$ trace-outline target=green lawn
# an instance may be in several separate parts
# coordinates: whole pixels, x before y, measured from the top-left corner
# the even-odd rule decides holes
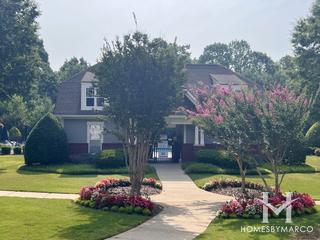
[[[263,226],[268,226],[272,225],[281,226],[290,226],[289,224],[285,224],[283,219],[269,219],[269,225],[263,224],[261,223],[261,219],[215,219],[209,226],[203,234],[200,235],[195,239],[200,240],[209,240],[213,239],[234,240],[234,239],[241,240],[253,239],[257,240],[261,240],[296,239],[297,236],[291,233],[259,233],[241,232],[241,227],[250,226],[254,227]],[[319,239],[320,231],[320,225],[319,227],[320,219],[320,208],[318,205],[318,213],[310,215],[306,215],[301,217],[293,217],[293,221],[292,225],[305,226],[314,226],[314,231],[311,236],[307,234],[298,234],[299,239]]]
[[[56,240],[66,240],[70,239],[85,240],[90,240],[103,239],[127,230],[145,221],[147,217],[140,215],[126,215],[119,213],[107,212],[80,207],[68,200],[29,199],[0,197],[0,210],[1,214],[0,223],[0,239],[11,240],[43,240],[47,239]]]
[[[7,156],[3,155],[5,156],[0,156],[0,190],[34,191],[45,192],[77,193],[78,193],[81,186],[92,185],[103,178],[110,177],[118,178],[127,176],[124,174],[87,174],[75,175],[52,173],[47,173],[27,171],[21,170],[21,167],[24,163],[23,156]],[[73,165],[76,170],[83,169],[85,165]],[[147,177],[157,177],[155,173],[147,174]],[[66,168],[71,172],[72,165],[69,164]],[[55,167],[50,167],[51,169]]]
[[[312,195],[315,199],[320,200],[320,171],[315,173],[290,173],[285,176],[281,187],[283,191],[295,191],[308,193]],[[223,179],[227,178],[232,179],[240,178],[236,175],[218,174],[188,174],[193,180],[197,186],[202,187],[206,183],[213,179],[219,179],[219,178]],[[320,157],[308,156],[307,163],[315,168],[320,166]],[[257,176],[247,176],[247,180],[253,182],[262,183],[261,177]],[[274,184],[274,179],[272,173],[266,177],[269,184]]]
[[[307,164],[313,167],[314,169],[315,167],[315,170],[320,172],[320,157],[318,156],[307,156],[306,163]]]

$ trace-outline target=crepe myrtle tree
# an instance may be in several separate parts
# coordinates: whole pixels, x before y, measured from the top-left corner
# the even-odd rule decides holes
[[[98,85],[101,95],[106,98],[105,115],[115,123],[117,127],[117,136],[122,140],[128,164],[130,180],[132,184],[131,195],[140,195],[141,184],[144,176],[144,167],[148,157],[150,145],[159,132],[165,125],[165,118],[177,107],[182,95],[182,86],[185,80],[184,65],[189,58],[189,53],[188,46],[179,46],[175,43],[169,43],[160,38],[150,39],[147,34],[139,32],[134,32],[133,34],[125,35],[122,40],[118,39],[113,42],[106,42],[102,52],[102,56],[95,70],[99,83]]]
[[[309,101],[304,94],[297,95],[292,92],[286,87],[277,86],[271,89],[250,89],[238,91],[233,91],[229,88],[222,87],[218,87],[212,88],[200,88],[196,89],[194,94],[198,99],[198,103],[196,107],[196,111],[188,111],[188,114],[193,117],[195,122],[223,144],[234,155],[239,167],[242,180],[242,190],[244,190],[245,176],[244,160],[252,153],[253,148],[264,155],[267,163],[271,165],[274,176],[274,183],[275,191],[279,192],[285,173],[280,171],[280,167],[283,163],[285,155],[291,145],[298,139],[303,137],[302,131],[304,126],[310,104]],[[259,165],[255,159],[252,159],[258,173],[262,179],[267,190],[272,190],[259,170]]]
[[[238,165],[241,177],[241,188],[243,193],[246,193],[245,188],[245,179],[247,164],[246,164],[254,145],[257,145],[257,139],[261,139],[258,135],[261,133],[256,130],[259,126],[255,112],[255,103],[256,99],[255,92],[244,89],[240,91],[234,91],[229,87],[225,87],[217,86],[213,88],[203,87],[203,86],[192,90],[193,95],[197,97],[197,104],[194,111],[186,110],[189,116],[193,118],[194,122],[206,131],[210,135],[224,145],[225,148],[232,154]]]
[[[260,147],[261,151],[265,156],[267,162],[271,165],[274,176],[274,183],[275,191],[279,193],[281,184],[286,173],[279,170],[284,161],[285,155],[291,144],[304,137],[303,131],[309,111],[311,103],[304,93],[298,95],[291,91],[286,87],[276,86],[278,87],[264,91],[257,100],[257,112],[256,116],[258,117],[261,127],[260,129],[262,138]]]

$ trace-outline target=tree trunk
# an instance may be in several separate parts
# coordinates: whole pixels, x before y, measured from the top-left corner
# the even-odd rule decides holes
[[[273,170],[275,179],[275,193],[279,193],[280,191],[279,176],[278,166],[277,165],[275,159],[272,163]]]
[[[255,167],[258,174],[262,180],[264,184],[265,190],[269,192],[270,192],[272,191],[270,186],[268,184],[265,178],[261,172],[258,166],[258,164],[256,160],[254,158]]]
[[[240,171],[241,181],[241,190],[245,195],[247,194],[245,186],[246,181],[245,174],[245,170],[243,168],[243,164],[242,157],[240,156],[236,156],[236,160]]]
[[[128,148],[129,166],[129,175],[131,184],[131,188],[130,195],[133,196],[141,196],[141,191],[140,193],[142,183],[144,176],[144,169],[147,158],[149,144],[145,143],[137,143],[133,144],[130,144]]]
[[[246,182],[244,170],[243,169],[240,171],[241,177],[241,191],[244,193],[246,193],[246,189],[245,184]]]

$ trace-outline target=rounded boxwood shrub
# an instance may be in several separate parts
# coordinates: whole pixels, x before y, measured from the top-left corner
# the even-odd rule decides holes
[[[2,146],[1,149],[1,154],[4,155],[9,155],[11,152],[11,147],[9,146]]]
[[[114,212],[118,212],[119,211],[119,207],[115,205],[111,207],[110,210]]]
[[[142,212],[142,214],[146,216],[150,216],[152,214],[150,210],[148,208],[144,208]]]
[[[284,164],[291,165],[300,165],[305,163],[306,157],[307,155],[311,155],[313,154],[313,150],[307,147],[305,142],[301,140],[294,140],[290,145],[287,150],[284,157]]]
[[[20,141],[22,136],[22,135],[20,131],[17,127],[12,127],[9,131],[9,139],[12,141]]]
[[[13,148],[13,151],[15,155],[21,154],[22,152],[22,147],[18,146],[17,146]]]
[[[306,134],[305,138],[308,145],[308,146],[313,147],[320,147],[320,122],[316,122],[310,127]]]
[[[38,164],[55,164],[65,162],[68,158],[68,147],[67,138],[65,133],[61,125],[56,117],[52,114],[48,113],[36,124],[30,133],[27,139],[24,150],[25,164],[29,165]]]

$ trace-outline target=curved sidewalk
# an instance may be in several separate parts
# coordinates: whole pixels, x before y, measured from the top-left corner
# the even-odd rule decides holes
[[[161,194],[152,197],[152,200],[160,204],[164,207],[163,211],[151,219],[135,228],[123,233],[110,238],[112,240],[142,240],[146,239],[161,240],[187,240],[195,238],[198,235],[203,232],[214,218],[217,211],[224,202],[231,199],[231,197],[210,193],[199,189],[187,175],[183,172],[178,164],[157,164],[155,166],[158,175],[162,182],[163,190]]]
[[[37,192],[33,192],[15,191],[4,191],[0,190],[0,197],[14,197],[29,198],[33,198],[52,199],[67,199],[74,200],[80,196],[77,194],[71,194],[55,193]]]

